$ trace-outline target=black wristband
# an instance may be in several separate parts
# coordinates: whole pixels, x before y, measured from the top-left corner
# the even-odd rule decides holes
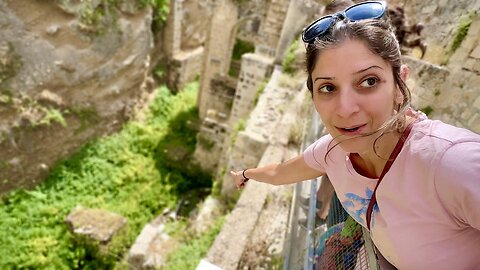
[[[242,182],[246,182],[250,179],[245,176],[245,171],[248,169],[244,169],[242,173],[243,179],[244,177],[244,181]]]

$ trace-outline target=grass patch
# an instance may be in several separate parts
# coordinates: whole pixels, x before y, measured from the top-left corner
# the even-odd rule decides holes
[[[466,17],[462,17],[459,22],[457,30],[451,46],[450,50],[452,54],[459,48],[464,39],[468,33],[468,31],[472,22],[473,18],[476,14],[476,12],[475,11],[471,11]]]
[[[254,44],[238,39],[236,39],[236,42],[235,42],[232,54],[232,59],[235,60],[241,60],[242,55],[247,53],[254,52],[255,49]]]
[[[174,96],[166,87],[157,88],[156,97],[151,105],[144,122],[131,122],[126,124],[123,130],[116,134],[90,142],[75,154],[55,166],[46,181],[32,190],[19,189],[1,197],[0,205],[0,254],[5,254],[0,259],[0,269],[102,269],[109,268],[118,262],[146,223],[162,212],[165,207],[173,207],[185,191],[200,188],[211,187],[211,177],[188,162],[196,144],[196,125],[197,111],[195,107],[198,88],[198,82],[190,85],[183,91]],[[76,205],[94,208],[102,208],[122,215],[128,219],[128,234],[117,253],[111,255],[107,260],[99,261],[82,246],[76,245],[63,220]],[[173,154],[170,149],[183,149]],[[182,157],[181,163],[174,158]]]
[[[232,146],[235,145],[236,140],[239,132],[243,131],[246,127],[246,123],[245,119],[239,119],[236,123],[234,127],[231,132],[230,138],[231,140],[231,144]]]
[[[289,47],[286,54],[282,64],[283,70],[286,73],[292,75],[296,72],[296,69],[294,65],[296,58],[296,57],[295,53],[299,46],[299,44],[298,40],[294,40]]]
[[[225,221],[225,216],[217,218],[217,219],[209,230],[199,236],[195,236],[191,230],[187,229],[186,223],[180,224],[182,225],[174,230],[179,231],[184,231],[183,235],[179,238],[183,238],[181,241],[182,245],[173,252],[167,257],[167,264],[161,269],[170,270],[195,270],[201,259],[205,256],[216,237],[219,233]]]
[[[266,80],[262,82],[257,90],[255,94],[254,101],[254,106],[256,106],[260,97],[263,93],[268,83],[268,81]]]
[[[0,46],[0,85],[16,75],[17,71],[22,67],[23,63],[19,54],[15,50],[13,43],[9,42]]]
[[[170,11],[170,1],[168,0],[140,0],[139,3],[140,8],[145,8],[143,7],[150,6],[153,10],[153,30],[156,31],[163,27],[165,25],[168,15]]]
[[[116,27],[116,25],[120,11],[120,7],[124,1],[120,0],[109,0],[89,1],[57,0],[60,5],[76,14],[79,18],[83,25],[79,28],[82,30],[97,35],[101,35],[107,32],[108,29],[112,27]],[[170,9],[169,0],[141,0],[136,4],[136,8],[143,9],[150,5],[153,11],[153,16],[152,29],[155,31],[160,29],[165,25]]]
[[[433,108],[431,106],[427,106],[421,109],[422,113],[423,112],[428,116],[433,112]]]
[[[38,125],[45,125],[49,126],[52,122],[60,124],[62,127],[66,127],[67,125],[66,121],[61,112],[57,109],[49,107],[50,108],[43,108],[42,106],[41,110],[42,110],[44,114],[43,118],[39,121]]]

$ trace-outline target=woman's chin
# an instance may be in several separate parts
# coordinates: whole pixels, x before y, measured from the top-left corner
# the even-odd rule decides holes
[[[367,151],[368,147],[370,146],[371,148],[371,142],[369,142],[368,138],[365,137],[349,138],[341,136],[339,138],[335,139],[335,143],[341,143],[337,145],[342,148],[345,152],[352,153],[361,153]]]

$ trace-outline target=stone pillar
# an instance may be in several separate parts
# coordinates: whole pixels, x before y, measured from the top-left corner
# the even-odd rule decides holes
[[[270,76],[272,69],[272,63],[273,59],[257,54],[244,54],[242,57],[242,62],[240,75],[236,90],[235,97],[229,122],[232,127],[239,119],[244,118],[253,110],[256,96],[261,84]]]
[[[172,56],[173,58],[170,63],[169,69],[168,86],[173,90],[182,90],[187,83],[193,81],[202,74],[203,67],[202,66],[203,63],[204,47],[197,47],[196,49],[188,51],[180,51]]]
[[[272,0],[268,8],[266,16],[264,19],[261,27],[259,37],[260,35],[259,41],[256,45],[255,52],[269,57],[274,58],[275,57],[275,53],[282,29],[284,21],[289,5],[290,0]]]
[[[170,0],[170,11],[167,20],[164,37],[164,50],[166,55],[173,55],[179,51],[180,51],[181,38],[182,32],[181,26],[182,18],[182,4],[183,0]]]
[[[221,154],[224,148],[224,142],[229,133],[229,128],[227,124],[231,109],[235,92],[236,81],[226,76],[216,75],[211,81],[210,98],[209,102],[210,106],[200,128],[200,132],[197,136],[197,146],[194,154],[194,158],[203,169],[214,172],[217,168]]]
[[[290,1],[285,19],[275,53],[275,58],[274,63],[282,66],[283,59],[287,50],[294,39],[298,38],[297,35],[302,29],[306,24],[307,16],[305,16],[306,10],[305,6],[302,2],[298,1]]]
[[[210,90],[210,80],[217,74],[227,74],[230,63],[231,53],[235,34],[233,30],[238,20],[238,8],[232,0],[225,0],[223,1],[216,1],[214,4],[213,18],[211,20],[211,26],[207,38],[205,49],[205,54],[203,64],[204,69],[198,98],[199,117],[201,119],[205,118],[208,107],[208,103]]]

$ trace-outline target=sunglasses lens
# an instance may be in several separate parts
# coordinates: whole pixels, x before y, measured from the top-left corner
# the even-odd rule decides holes
[[[375,19],[380,17],[384,15],[385,9],[384,5],[378,2],[368,2],[370,3],[360,4],[352,7],[346,10],[345,13],[346,17],[351,20],[354,21],[362,20],[367,19]]]
[[[332,22],[333,22],[333,18],[331,17],[325,17],[315,22],[310,26],[306,29],[303,35],[303,41],[308,43],[312,42],[315,38],[316,37],[324,33],[330,27]]]

